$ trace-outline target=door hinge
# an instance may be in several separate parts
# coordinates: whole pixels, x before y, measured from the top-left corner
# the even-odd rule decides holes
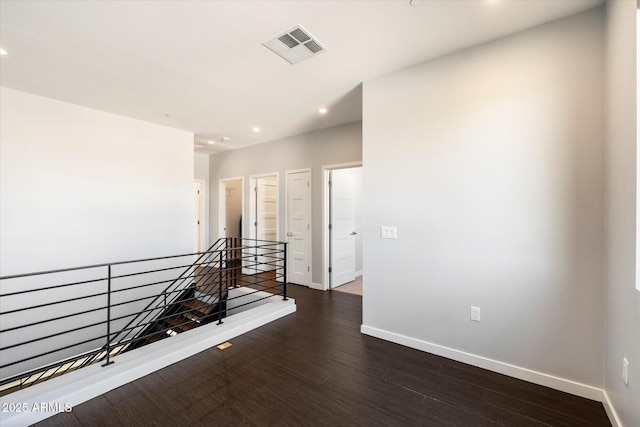
[[[328,227],[329,230],[332,230],[332,224],[329,224]]]
[[[307,181],[307,186],[310,187],[310,183],[311,182]]]
[[[331,187],[332,185],[332,181],[328,181],[328,186]]]
[[[309,231],[310,228],[310,225],[308,223],[307,227]]]
[[[258,222],[254,222],[254,226],[257,227],[258,226]]]
[[[256,192],[258,192],[258,188],[256,187],[254,187],[254,192],[258,193]]]
[[[332,273],[332,269],[333,268],[329,267],[328,272],[331,273]]]
[[[200,225],[200,221],[198,219],[197,224],[198,225]]]
[[[310,271],[310,267],[308,265],[308,273]]]

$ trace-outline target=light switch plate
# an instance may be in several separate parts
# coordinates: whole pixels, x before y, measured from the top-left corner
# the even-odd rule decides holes
[[[384,226],[380,226],[380,238],[385,239],[397,239],[397,227]]]
[[[473,322],[474,321],[480,322],[480,309],[479,307],[471,306],[470,309],[470,318]]]

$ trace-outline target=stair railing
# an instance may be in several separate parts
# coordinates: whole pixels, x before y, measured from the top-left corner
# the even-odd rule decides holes
[[[220,239],[206,252],[144,259],[0,277],[0,395],[25,387],[99,361],[106,361],[105,366],[112,362],[112,357],[155,336],[166,336],[171,330],[162,328],[152,333],[148,329],[173,316],[188,315],[197,309],[189,310],[177,307],[180,303],[195,300],[203,304],[217,303],[216,320],[221,323],[226,311],[227,296],[223,295],[229,287],[242,286],[250,288],[249,294],[269,290],[270,296],[281,295],[286,299],[286,243],[227,238]],[[199,297],[193,295],[196,288],[206,286],[214,279],[218,279],[217,294]],[[260,249],[263,255],[259,262],[246,255],[249,251]],[[253,269],[264,272],[252,275],[244,274],[243,269]]]

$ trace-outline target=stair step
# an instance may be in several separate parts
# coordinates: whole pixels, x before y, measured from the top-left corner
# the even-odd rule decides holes
[[[173,316],[166,319],[162,322],[168,327],[173,330],[177,332],[183,332],[192,329],[197,326],[197,323],[188,319],[183,316]]]
[[[182,312],[187,312],[183,314],[186,316],[191,316],[199,318],[202,318],[211,313],[214,308],[213,304],[209,304],[195,299],[183,301],[179,303],[183,306]]]

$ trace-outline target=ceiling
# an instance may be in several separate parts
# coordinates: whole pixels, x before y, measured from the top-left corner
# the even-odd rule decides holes
[[[603,0],[426,0],[414,0],[414,7],[409,0],[303,1],[0,1],[0,46],[9,53],[0,57],[0,85],[7,87],[195,133],[196,152],[213,153],[277,139],[360,120],[362,115],[361,82],[458,50],[586,10],[601,4]],[[293,66],[263,46],[262,42],[279,35],[300,24],[324,45],[326,51]],[[318,114],[320,106],[329,109],[325,115]],[[253,126],[260,126],[261,132],[253,132]]]

